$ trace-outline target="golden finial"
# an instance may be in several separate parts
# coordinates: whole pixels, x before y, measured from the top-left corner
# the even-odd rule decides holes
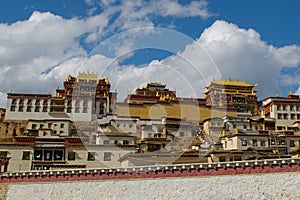
[[[279,93],[277,91],[276,93],[276,97],[279,97]]]
[[[293,95],[293,93],[291,89],[289,95]]]
[[[228,81],[231,81],[231,76],[229,76],[228,79]]]

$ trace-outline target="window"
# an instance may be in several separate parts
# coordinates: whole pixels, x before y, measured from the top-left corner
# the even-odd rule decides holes
[[[130,123],[129,128],[132,128],[132,124],[131,125]]]
[[[32,129],[37,129],[37,125],[36,124],[32,124]]]
[[[63,160],[63,156],[64,154],[63,150],[54,150],[54,159],[55,161],[62,160]]]
[[[271,141],[271,145],[275,145],[275,140],[273,138]]]
[[[225,162],[226,161],[226,157],[224,156],[220,156],[219,158],[219,162]]]
[[[60,126],[60,128],[64,128],[64,125],[66,124],[61,123]]]
[[[22,160],[30,160],[30,151],[23,151]]]
[[[87,160],[90,161],[95,161],[95,152],[88,152],[88,156]]]
[[[290,140],[290,147],[295,147],[295,141],[294,140]]]
[[[180,137],[184,137],[184,132],[180,132],[179,135]]]
[[[105,140],[104,139],[103,144],[110,144],[110,141],[109,140]]]
[[[257,139],[253,139],[252,142],[253,142],[253,146],[258,146],[257,141]]]
[[[52,161],[53,160],[52,157],[53,156],[52,153],[53,153],[52,150],[44,150],[44,160],[47,161]]]
[[[128,145],[129,143],[129,141],[127,140],[123,140],[123,145]]]
[[[35,150],[34,153],[34,160],[42,160],[43,157],[42,150]]]
[[[242,139],[242,146],[247,146],[247,140],[246,139]]]
[[[0,151],[0,157],[7,157],[8,152],[6,151]]]
[[[83,107],[83,113],[87,113],[87,107]]]
[[[111,155],[113,155],[109,152],[104,152],[104,161],[111,161]]]
[[[261,146],[266,146],[266,141],[265,140],[261,140],[260,143]]]
[[[75,157],[76,153],[74,152],[68,152],[68,160],[75,160],[75,159],[76,155]]]

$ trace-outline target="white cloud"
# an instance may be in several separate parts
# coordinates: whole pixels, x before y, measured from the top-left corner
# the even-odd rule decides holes
[[[300,47],[295,45],[277,48],[262,41],[259,33],[252,29],[243,29],[234,24],[223,21],[216,21],[213,25],[205,30],[198,40],[186,46],[185,50],[175,55],[160,61],[152,61],[149,65],[142,68],[137,68],[133,66],[124,67],[111,73],[114,77],[115,87],[119,88],[118,91],[123,91],[118,100],[122,101],[126,95],[126,89],[134,90],[138,84],[144,83],[150,81],[156,81],[166,83],[173,89],[176,87],[177,91],[183,96],[201,96],[202,87],[208,84],[212,78],[227,78],[231,77],[233,79],[246,80],[250,83],[257,83],[260,85],[255,89],[259,90],[258,97],[263,98],[269,96],[274,96],[277,91],[280,91],[280,86],[289,86],[292,84],[300,84],[299,80],[296,76],[282,75],[281,70],[286,67],[300,66]]]
[[[99,75],[108,76],[111,81],[112,89],[118,89],[120,102],[124,99],[128,90],[134,91],[136,87],[150,81],[155,81],[166,83],[172,89],[176,88],[177,92],[183,96],[201,96],[203,88],[214,77],[219,79],[222,75],[225,79],[230,76],[234,79],[246,80],[251,83],[259,83],[260,97],[275,94],[279,89],[280,83],[287,86],[291,83],[300,85],[298,81],[287,76],[283,81],[280,71],[284,67],[300,66],[300,50],[299,46],[294,45],[277,48],[261,40],[259,33],[252,29],[245,30],[236,25],[223,21],[217,21],[210,27],[205,30],[198,40],[187,45],[183,51],[160,61],[153,61],[148,65],[141,68],[134,66],[119,66],[119,60],[106,57],[102,55],[95,55],[85,58],[87,54],[80,42],[82,38],[91,44],[108,33],[118,32],[132,27],[153,26],[152,15],[177,17],[198,16],[205,18],[211,15],[207,10],[206,1],[194,1],[188,4],[182,5],[175,1],[168,0],[152,1],[147,2],[137,0],[135,1],[123,1],[116,5],[111,1],[103,1],[101,5],[108,8],[100,14],[82,19],[73,18],[68,20],[50,13],[34,12],[28,20],[20,21],[10,25],[0,23],[0,68],[1,72],[0,81],[2,98],[6,97],[5,93],[11,88],[16,92],[45,92],[55,89],[57,85],[61,85],[68,74],[76,75],[79,70],[98,71]],[[116,56],[123,56],[137,47],[133,45],[135,38],[131,33],[132,40],[125,40],[128,36],[124,38],[121,45],[112,45],[112,51],[116,50]],[[152,29],[142,32],[143,36],[150,33]],[[0,100],[0,106],[4,106],[6,101]],[[50,72],[41,74],[54,66]],[[96,1],[88,1],[92,5]],[[166,42],[166,38],[160,42]]]
[[[208,5],[207,1],[203,0],[197,1],[192,1],[189,3],[184,5],[179,3],[178,1],[168,0],[156,0],[150,1],[138,0],[126,1],[106,0],[96,1],[86,0],[87,5],[101,5],[103,11],[103,15],[111,19],[110,25],[106,29],[106,34],[109,34],[126,30],[134,28],[147,27],[151,27],[155,26],[152,17],[171,17],[175,18],[192,17],[200,17],[205,19],[213,15],[208,10]],[[103,36],[103,32],[102,34],[101,31],[97,30],[87,37],[86,42],[94,42]]]
[[[48,12],[33,12],[28,20],[20,21],[10,24],[0,24],[0,64],[1,76],[0,80],[1,88],[1,92],[7,92],[10,87],[15,92],[44,92],[61,84],[61,81],[66,77],[62,77],[68,72],[75,73],[79,67],[77,62],[82,62],[82,56],[88,55],[81,43],[83,39],[91,45],[96,42],[101,38],[110,34],[128,29],[134,27],[155,26],[151,20],[150,15],[157,15],[183,17],[190,15],[195,16],[195,8],[190,7],[190,4],[182,6],[177,3],[171,4],[178,8],[181,6],[185,9],[185,14],[181,15],[176,11],[172,11],[168,14],[162,12],[158,13],[152,2],[150,8],[145,8],[151,3],[140,1],[123,1],[113,6],[115,0],[101,1],[101,6],[106,8],[101,13],[81,19],[76,18],[66,19]],[[130,41],[115,48],[119,53],[126,51],[130,51]],[[48,76],[41,74],[53,66],[56,66]],[[197,4],[199,10],[206,10],[205,3]],[[98,1],[86,0],[86,3],[91,5]],[[110,59],[102,57],[101,62],[105,62]],[[65,73],[56,73],[57,67]],[[188,14],[186,13],[189,9],[194,10]],[[196,16],[203,16],[202,13]],[[96,59],[94,55],[91,59]],[[35,80],[34,84],[32,80]]]
[[[240,28],[236,25],[223,21],[216,21],[213,25],[205,30],[198,41],[214,60],[221,72],[222,76],[226,78],[230,76],[235,79],[246,80],[251,83],[258,83],[259,85],[258,89],[260,90],[258,94],[261,97],[265,97],[271,95],[275,95],[276,91],[279,91],[281,76],[281,68],[294,66],[295,67],[300,65],[300,47],[295,45],[278,48],[268,44],[261,40],[259,33],[252,29],[245,30]]]

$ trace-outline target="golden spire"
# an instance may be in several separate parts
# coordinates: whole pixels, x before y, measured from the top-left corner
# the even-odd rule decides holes
[[[289,95],[293,95],[293,93],[291,89]]]
[[[279,93],[277,91],[276,93],[276,97],[279,97]]]

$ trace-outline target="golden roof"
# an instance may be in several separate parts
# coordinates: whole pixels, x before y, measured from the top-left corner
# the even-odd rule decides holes
[[[84,80],[98,80],[98,73],[96,73],[90,72],[92,73],[86,72],[88,73],[82,72],[78,72],[78,74],[77,79]]]
[[[166,85],[167,84],[163,84],[155,82],[150,82],[146,84],[148,85],[146,86],[160,87],[165,87]]]
[[[211,83],[216,84],[223,85],[238,86],[253,87],[257,86],[259,84],[250,84],[246,82],[248,81],[244,80],[245,81],[234,80],[234,81],[230,79],[226,80],[223,79],[219,80],[212,80]]]

